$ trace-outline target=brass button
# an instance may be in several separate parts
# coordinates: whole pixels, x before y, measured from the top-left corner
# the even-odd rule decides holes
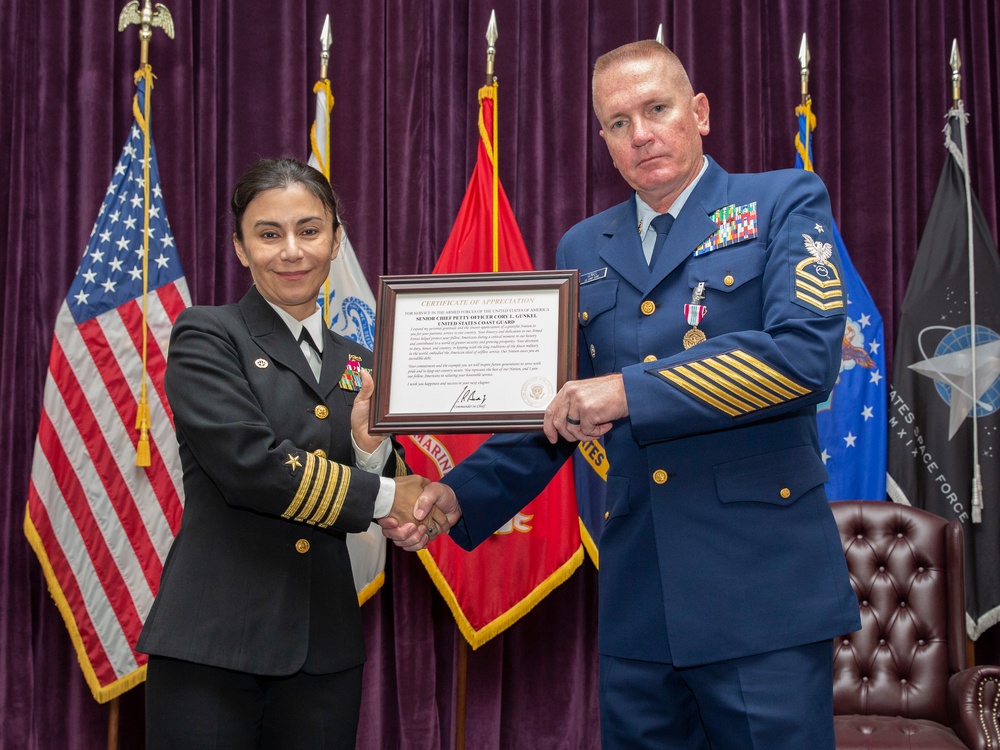
[[[324,404],[319,404],[313,410],[316,417],[320,419],[326,419],[329,414],[329,410]]]
[[[647,363],[650,362],[656,361],[657,359],[656,355],[647,355],[644,359],[643,361]]]
[[[659,484],[663,484],[667,481],[668,477],[667,472],[661,469],[657,469],[653,474],[653,479],[655,483]]]
[[[728,287],[733,285],[735,282],[734,276],[727,274],[723,280],[724,285]]]
[[[606,511],[604,515],[605,520],[608,520],[610,515],[610,511]]]
[[[589,319],[589,315],[587,311],[583,311],[580,317],[583,322],[587,322]]]
[[[595,347],[592,343],[589,350],[591,358],[595,358],[596,356],[596,351]]]
[[[641,312],[645,315],[651,315],[656,311],[656,306],[654,302],[650,300],[645,300],[641,305]]]
[[[298,553],[304,554],[308,552],[310,548],[310,544],[308,540],[304,539],[299,539],[295,544],[295,548]]]
[[[325,451],[323,449],[319,448],[315,450],[314,449],[313,454],[322,459],[325,459],[327,455]]]
[[[787,488],[782,488],[779,493],[782,499],[787,499],[790,497],[791,493],[789,489]]]

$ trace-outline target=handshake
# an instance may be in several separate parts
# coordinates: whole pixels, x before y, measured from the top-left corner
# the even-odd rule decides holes
[[[454,492],[449,486],[416,475],[395,478],[395,495],[390,513],[377,521],[382,529],[383,535],[405,550],[414,551],[424,549],[428,543],[441,534],[448,534],[453,525],[461,518],[462,512]]]

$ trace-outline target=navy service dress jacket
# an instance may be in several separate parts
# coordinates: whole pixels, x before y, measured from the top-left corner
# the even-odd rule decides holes
[[[838,374],[847,300],[840,279],[828,195],[819,177],[799,169],[748,175],[729,174],[709,158],[709,166],[673,224],[660,255],[648,266],[642,253],[634,198],[575,225],[564,235],[557,252],[557,267],[580,270],[579,378],[622,372],[630,414],[604,437],[609,463],[605,524],[600,540],[599,651],[608,656],[694,666],[816,642],[859,629],[860,620],[839,537],[823,488],[828,477],[818,447],[815,407],[828,398]],[[536,494],[576,447],[563,440],[553,446],[539,433],[495,436],[443,478],[458,494],[464,516],[450,536],[467,549],[490,535]],[[698,327],[707,339],[685,350],[682,341],[691,328],[686,308],[700,287],[706,312]]]
[[[356,392],[340,386],[350,356],[371,367],[370,351],[327,330],[319,384],[289,329],[253,287],[237,305],[187,308],[178,318],[172,332],[165,386],[174,417],[182,462],[185,505],[180,528],[164,566],[160,587],[136,647],[142,652],[261,675],[326,674],[357,666],[365,661],[364,633],[344,535],[367,530],[372,518],[380,477],[354,467],[349,418]],[[390,477],[408,473],[398,447],[382,473]]]

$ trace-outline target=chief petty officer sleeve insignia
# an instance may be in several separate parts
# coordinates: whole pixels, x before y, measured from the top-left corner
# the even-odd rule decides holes
[[[657,371],[660,376],[692,397],[735,418],[808,395],[811,391],[752,355],[739,349],[725,353],[706,357]]]
[[[794,273],[794,301],[801,306],[819,311],[825,316],[844,309],[844,292],[842,282],[833,258],[833,244],[825,241],[823,225],[817,223],[811,228],[820,236],[816,237],[800,232],[806,256],[796,263]]]
[[[282,463],[291,467],[291,474],[296,477],[297,468],[302,467],[301,477],[291,502],[282,514],[283,518],[318,526],[324,528],[333,524],[338,518],[343,506],[351,479],[351,472],[350,468],[318,456],[309,452],[304,452],[305,463],[303,468],[298,455],[289,454],[289,460]]]

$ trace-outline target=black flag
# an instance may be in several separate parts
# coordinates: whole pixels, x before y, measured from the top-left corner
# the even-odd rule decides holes
[[[1000,347],[1000,260],[978,201],[972,196],[973,261],[970,265],[964,155],[960,128],[964,110],[951,109],[945,131],[948,152],[905,296],[897,336],[889,410],[888,493],[893,500],[917,506],[962,523],[966,547],[967,632],[974,640],[1000,619]],[[973,508],[974,468],[978,462],[982,479],[982,522],[974,522],[978,509]],[[974,274],[975,329],[971,326],[970,271]]]

